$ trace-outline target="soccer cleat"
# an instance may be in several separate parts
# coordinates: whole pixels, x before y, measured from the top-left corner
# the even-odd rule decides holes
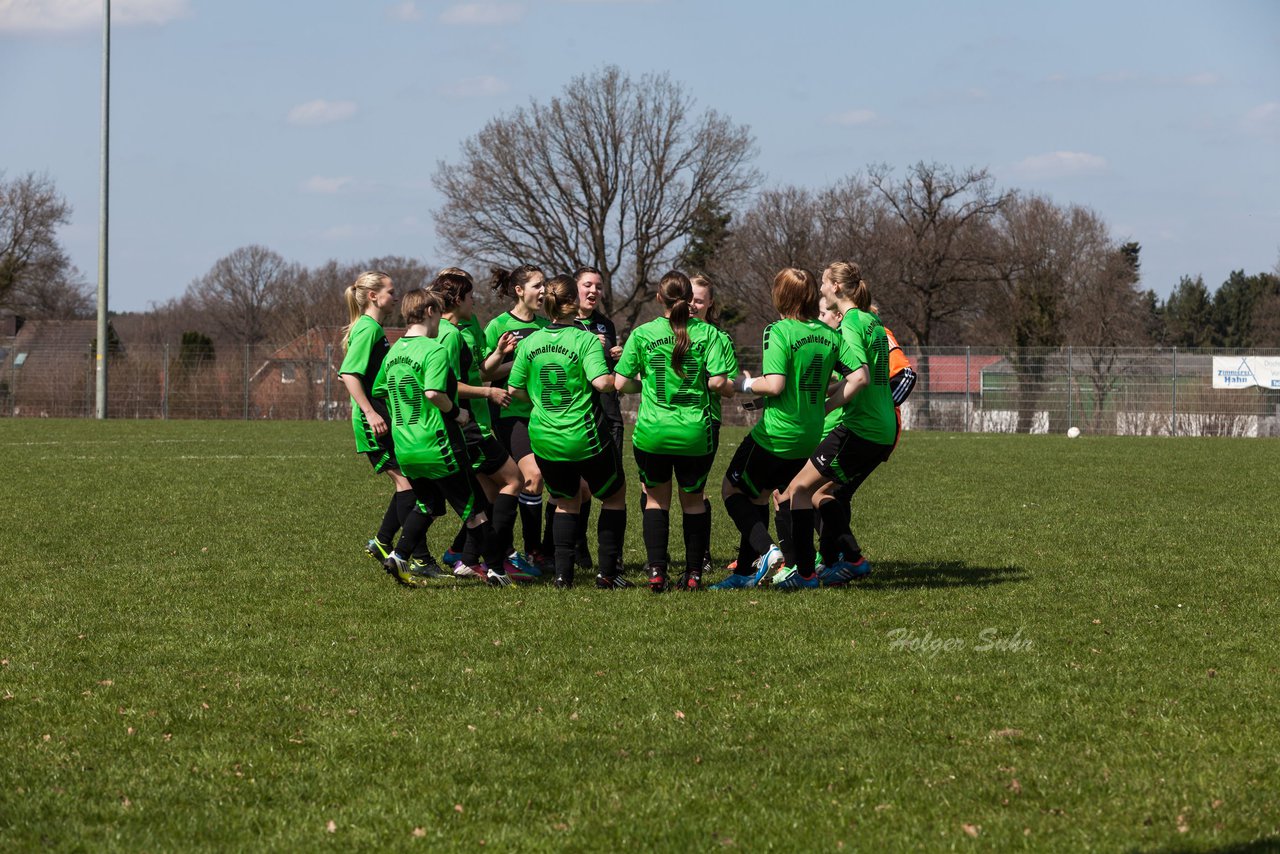
[[[861,557],[858,561],[853,563],[842,560],[830,567],[823,570],[818,577],[824,586],[843,586],[850,582],[864,578],[870,574],[873,569],[865,557]]]
[[[478,579],[482,580],[486,577],[487,567],[482,563],[475,566],[468,565],[462,561],[457,561],[453,566],[453,574],[456,578],[465,579]]]
[[[540,578],[542,573],[534,561],[517,551],[513,551],[505,561],[504,567],[509,574],[514,573],[526,576],[532,579]]]
[[[487,585],[494,587],[509,587],[512,583],[512,578],[503,572],[499,572],[493,569],[487,569],[485,573],[485,578]]]
[[[648,572],[648,583],[650,590],[654,593],[663,593],[668,589],[667,566],[660,564],[649,564],[646,568]]]
[[[710,574],[713,569],[713,561],[709,550],[704,557],[700,574]]]
[[[419,579],[434,579],[438,578],[453,577],[446,573],[433,559],[423,560],[415,557],[410,559],[408,570],[409,574]]]
[[[725,567],[729,572],[735,572],[738,566],[738,561],[739,560],[735,559]]]
[[[368,555],[380,563],[384,563],[391,553],[389,545],[381,543],[376,537],[368,540],[365,549]]]
[[[446,549],[441,558],[443,565],[448,566],[454,566],[462,560],[462,554],[454,551],[451,549]]]
[[[701,589],[703,571],[685,571],[680,577],[678,589],[691,591]]]
[[[775,544],[771,544],[769,548],[753,565],[755,572],[753,576],[753,586],[759,585],[764,578],[771,572],[776,572],[782,568],[784,559],[781,549]]]
[[[749,588],[756,586],[752,576],[732,573],[724,579],[717,583],[710,585],[708,589],[715,590],[723,590]]]
[[[779,589],[793,589],[816,588],[820,586],[816,573],[807,577],[801,576],[797,568],[783,568],[772,578],[772,585]]]
[[[529,550],[526,556],[527,561],[533,565],[538,569],[540,574],[553,571],[554,562],[539,550]]]
[[[574,584],[574,580],[573,576],[556,576],[552,585],[557,589],[567,590],[572,588]]]
[[[595,581],[595,586],[600,589],[624,589],[636,586],[631,582],[620,575],[607,576],[602,574],[597,574]]]
[[[409,587],[419,587],[423,585],[422,581],[409,572],[409,560],[392,551],[384,563],[385,570],[399,583]]]

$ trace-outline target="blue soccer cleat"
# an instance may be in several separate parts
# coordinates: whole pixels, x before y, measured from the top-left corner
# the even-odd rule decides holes
[[[823,586],[842,586],[854,581],[864,578],[871,573],[872,568],[866,558],[862,557],[856,562],[840,561],[828,568],[824,569],[818,577]]]
[[[775,544],[771,544],[769,548],[753,565],[755,572],[752,578],[752,586],[757,586],[769,573],[779,571],[784,563],[784,557],[780,548]]]
[[[820,584],[816,573],[807,577],[801,576],[797,568],[783,568],[772,580],[772,587],[790,590],[812,588],[818,588]]]
[[[741,574],[731,574],[721,581],[715,584],[710,585],[708,589],[715,590],[723,590],[748,588],[756,586],[752,575],[739,575]]]

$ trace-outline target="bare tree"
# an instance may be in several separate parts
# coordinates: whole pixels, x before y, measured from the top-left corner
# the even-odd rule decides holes
[[[919,345],[946,343],[937,339],[958,327],[977,310],[979,289],[990,281],[993,258],[989,224],[1010,198],[1009,192],[997,192],[986,169],[955,170],[939,164],[916,163],[901,180],[895,180],[887,166],[872,167],[868,183],[882,197],[888,212],[877,232],[881,261],[881,282],[903,325]]]
[[[232,340],[240,344],[255,345],[280,336],[274,328],[276,311],[283,303],[290,285],[300,274],[299,268],[271,250],[257,244],[237,249],[216,262],[209,272],[188,287],[187,296]]]
[[[446,244],[468,262],[503,264],[515,261],[536,263],[550,270],[566,270],[587,262],[604,273],[604,311],[634,319],[657,278],[682,255],[697,219],[708,210],[731,210],[759,180],[749,163],[755,147],[748,129],[711,110],[695,115],[693,98],[667,75],[646,75],[635,81],[614,65],[595,73],[574,78],[559,96],[493,120],[463,145],[460,163],[440,163],[433,181],[447,201],[437,213],[437,230]]]
[[[71,264],[57,237],[57,229],[70,221],[71,208],[48,177],[31,173],[6,182],[0,172],[0,306],[34,317],[64,319],[82,316],[91,310],[87,287]]]

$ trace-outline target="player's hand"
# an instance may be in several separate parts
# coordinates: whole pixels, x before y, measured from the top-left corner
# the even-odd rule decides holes
[[[460,407],[457,419],[457,424],[460,426],[464,426],[471,421],[471,415],[468,409],[464,407]]]
[[[603,333],[597,333],[597,337],[600,341],[603,347],[608,351],[608,344],[606,335]]]
[[[608,353],[611,360],[616,363],[620,359],[623,349],[621,345],[616,345],[609,349]]]
[[[501,354],[505,355],[514,351],[518,343],[518,339],[514,333],[506,332],[501,335],[497,344],[497,349]]]
[[[509,390],[505,388],[494,386],[488,387],[488,399],[501,408],[505,408],[509,405],[511,398]]]
[[[366,414],[367,421],[375,436],[382,436],[386,435],[389,429],[387,422],[378,413],[374,412],[370,414]]]

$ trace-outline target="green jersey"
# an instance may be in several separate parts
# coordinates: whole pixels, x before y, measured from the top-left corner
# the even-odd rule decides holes
[[[810,456],[823,437],[827,383],[833,371],[845,376],[850,355],[839,333],[815,319],[804,320],[785,318],[769,325],[764,331],[762,375],[782,375],[786,381],[781,396],[766,398],[763,416],[752,431],[751,436],[765,450],[785,459],[797,459]]]
[[[708,324],[714,332],[718,340],[718,347],[711,352],[707,367],[709,376],[725,375],[731,379],[736,378],[740,370],[733,341],[727,333],[712,324]],[[712,393],[710,397],[711,419],[717,423],[722,422],[722,400],[719,394]]]
[[[387,412],[384,402],[374,399],[372,392],[374,382],[390,346],[381,324],[368,315],[361,315],[352,327],[348,335],[346,352],[339,371],[340,374],[350,374],[358,377],[366,397],[370,399],[376,412],[386,420]],[[378,441],[363,412],[352,397],[351,402],[351,418],[357,452],[367,452],[379,449]]]
[[[658,318],[633,329],[626,342],[615,372],[629,379],[640,375],[642,388],[633,444],[642,451],[685,456],[701,456],[712,452],[711,394],[707,388],[710,360],[714,352],[718,356],[721,346],[714,328],[697,318],[689,319],[687,330],[691,343],[682,363],[684,375],[677,374],[672,361],[676,337],[668,318]]]
[[[529,429],[530,443],[535,454],[545,459],[559,461],[580,461],[599,454],[608,441],[603,412],[598,403],[591,381],[610,372],[598,337],[575,325],[552,324],[535,332],[519,344],[509,380],[511,389],[524,389],[532,401]]]
[[[482,336],[478,321],[473,317],[459,325],[445,318],[441,319],[437,338],[445,348],[450,360],[450,366],[460,380],[470,385],[479,387],[483,385],[481,370],[483,348],[479,343]],[[488,400],[469,397],[461,402],[467,408],[476,424],[483,434],[488,435],[492,433]]]
[[[869,372],[869,384],[843,406],[841,422],[862,439],[882,444],[893,444],[897,434],[897,422],[889,379],[889,342],[885,329],[877,317],[869,312],[854,309],[845,313],[840,328],[841,335],[850,352],[850,366],[855,369],[864,364]]]
[[[548,319],[536,314],[531,321],[521,320],[509,311],[490,320],[484,331],[484,344],[483,351],[490,355],[497,346],[499,340],[504,333],[509,332],[516,336],[518,342],[522,341],[538,330],[547,327]],[[505,409],[493,406],[491,412],[499,418],[509,418],[513,417],[528,418],[531,411],[531,404],[513,399]],[[514,351],[505,355],[502,364],[514,362],[516,353]]]
[[[439,340],[422,336],[402,337],[391,349],[383,363],[374,384],[374,394],[387,399],[391,416],[390,424],[400,470],[408,477],[440,478],[456,473],[468,465],[466,458],[458,456],[458,449],[465,447],[460,429],[455,420],[446,420],[440,411],[426,399],[425,392],[431,390],[443,392],[457,405],[457,379],[450,366],[448,351]]]

